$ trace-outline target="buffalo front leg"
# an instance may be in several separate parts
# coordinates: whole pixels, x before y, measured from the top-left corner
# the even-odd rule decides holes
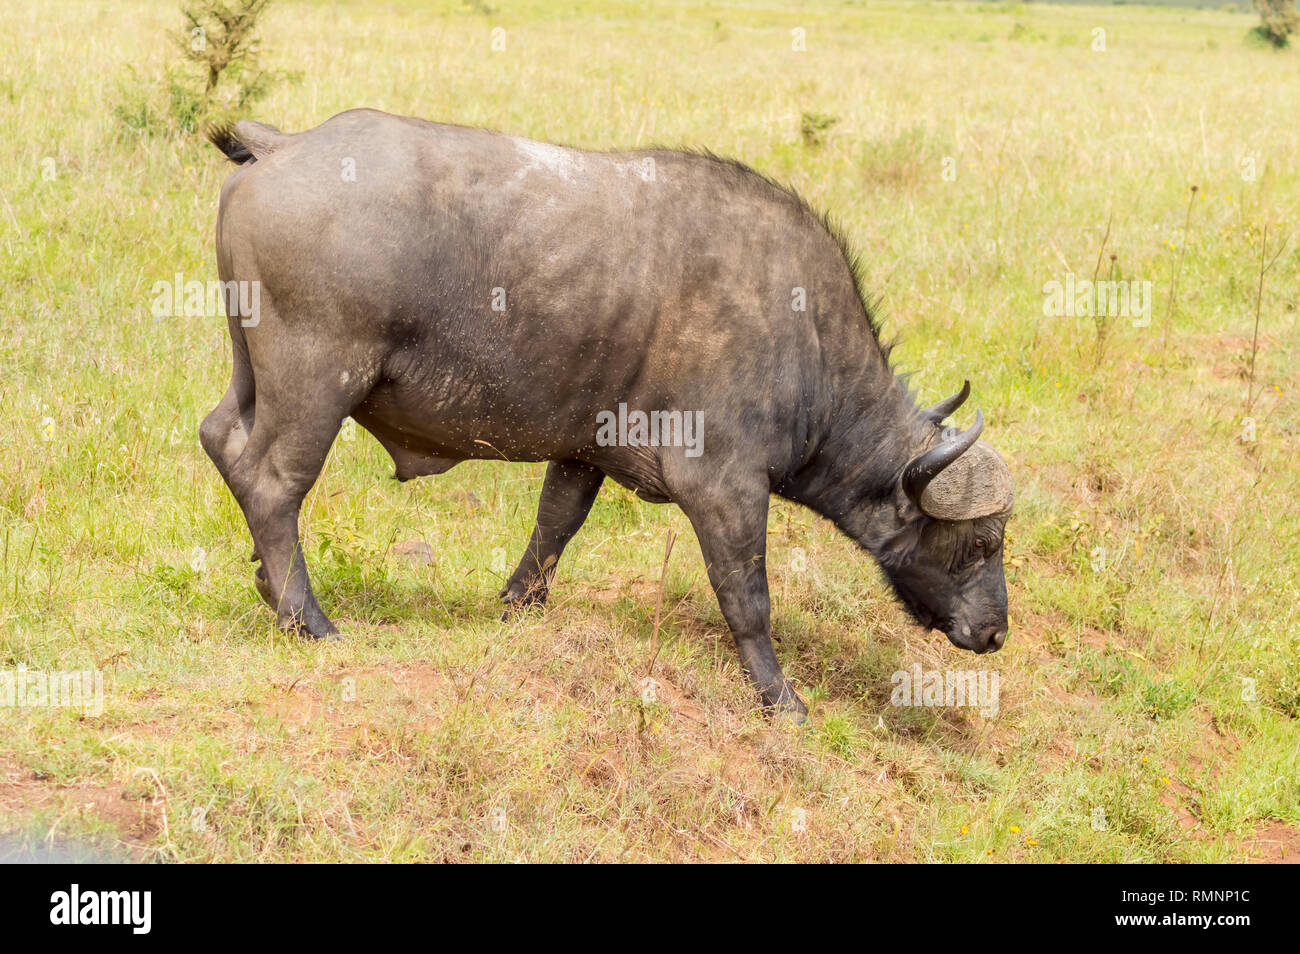
[[[743,668],[757,691],[765,708],[797,725],[804,722],[808,711],[784,676],[771,641],[769,592],[765,565],[766,531],[769,497],[767,485],[756,478],[752,481],[734,482],[714,491],[706,491],[706,497],[684,508],[698,538],[706,564],[709,579],[734,640]]]
[[[502,617],[505,621],[530,605],[545,603],[558,561],[565,547],[584,522],[596,497],[604,478],[603,472],[581,462],[571,460],[549,462],[541,493],[536,520],[529,542],[517,568],[499,595],[508,605]]]

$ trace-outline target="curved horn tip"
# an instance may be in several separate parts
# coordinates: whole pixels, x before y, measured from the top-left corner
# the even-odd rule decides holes
[[[922,412],[925,417],[933,423],[938,424],[953,413],[967,400],[971,392],[970,381],[968,378],[964,380],[962,388],[955,394],[927,408]]]

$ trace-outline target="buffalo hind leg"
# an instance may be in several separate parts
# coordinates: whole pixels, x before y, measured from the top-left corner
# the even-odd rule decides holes
[[[248,442],[252,419],[252,405],[250,401],[246,407],[241,406],[236,388],[233,384],[218,405],[205,419],[200,426],[200,442],[233,494],[235,489],[231,482],[234,468]],[[273,610],[278,607],[271,593],[265,570],[260,564],[255,571],[254,578],[255,587],[262,598]],[[259,561],[260,557],[255,548],[250,558],[255,562]]]
[[[229,488],[232,469],[247,443],[254,421],[255,400],[254,384],[248,357],[237,327],[232,327],[232,339],[235,343],[232,378],[226,392],[217,406],[201,423],[199,434],[201,444]]]
[[[323,395],[312,395],[290,405],[269,398],[259,388],[256,420],[243,452],[233,466],[228,481],[248,523],[254,546],[254,558],[262,561],[255,574],[255,583],[262,598],[275,610],[280,629],[316,638],[335,638],[338,631],[319,606],[311,587],[299,538],[298,521],[302,501],[318,477],[348,407]]]
[[[769,592],[765,565],[766,537],[769,491],[766,482],[758,477],[722,483],[684,507],[698,538],[715,595],[732,634],[742,665],[766,708],[794,724],[803,724],[808,712],[782,672],[771,641]]]
[[[565,547],[584,522],[597,495],[604,478],[603,471],[577,461],[570,460],[549,462],[540,497],[536,521],[528,545],[518,566],[499,595],[508,605],[501,619],[507,620],[529,606],[545,603],[558,561]]]
[[[231,383],[216,408],[204,418],[199,428],[200,443],[233,495],[234,488],[231,482],[233,469],[247,444],[254,423],[255,407],[255,395],[254,384],[248,357],[240,331],[232,325],[232,341],[234,345],[234,365]],[[259,566],[255,572],[255,585],[259,593],[273,610],[277,606],[271,596],[264,569]],[[250,558],[255,562],[260,559],[255,550]]]

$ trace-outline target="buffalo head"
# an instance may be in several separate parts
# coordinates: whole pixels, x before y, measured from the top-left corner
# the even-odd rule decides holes
[[[974,424],[965,431],[942,427],[933,445],[909,462],[899,475],[895,497],[901,525],[880,553],[882,567],[902,602],[919,625],[942,630],[954,645],[980,654],[999,650],[1008,634],[1007,597],[1003,565],[1003,532],[1014,503],[1012,481],[1006,466],[990,445],[978,439],[983,427],[983,413],[977,412]],[[930,427],[937,427],[970,395],[968,381],[959,393],[922,412]]]

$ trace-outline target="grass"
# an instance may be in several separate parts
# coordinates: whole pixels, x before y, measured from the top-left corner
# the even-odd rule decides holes
[[[224,164],[192,138],[132,134],[114,114],[137,76],[161,76],[174,55],[163,36],[180,18],[168,4],[19,1],[7,5],[0,37],[0,304],[8,333],[0,338],[0,671],[101,670],[104,713],[0,706],[0,830],[12,855],[49,847],[145,861],[543,860],[1222,861],[1265,857],[1263,830],[1294,846],[1300,819],[1300,513],[1296,290],[1297,54],[1264,52],[1246,41],[1253,16],[1216,10],[955,3],[695,4],[577,0],[561,9],[533,0],[488,14],[453,4],[278,4],[265,23],[266,64],[303,77],[272,92],[253,117],[296,131],[357,104],[589,147],[706,146],[789,182],[838,219],[863,258],[901,369],[928,403],[972,377],[974,399],[1017,480],[1017,513],[1007,533],[1011,634],[1001,654],[976,659],[909,625],[867,560],[826,524],[788,503],[774,507],[769,552],[779,656],[813,709],[809,732],[776,730],[754,709],[685,518],[608,484],[562,564],[550,609],[502,626],[494,595],[527,539],[543,468],[468,462],[444,476],[398,485],[383,451],[363,432],[338,443],[303,512],[308,554],[319,596],[349,639],[313,646],[280,635],[253,590],[246,525],[197,441],[197,424],[225,390],[230,358],[223,318],[152,318],[153,282],[215,276],[211,236]],[[1098,366],[1093,319],[1044,316],[1044,283],[1092,276],[1106,231],[1121,276],[1154,284],[1151,326],[1114,319]],[[919,662],[927,669],[997,669],[999,712],[891,706],[890,674]],[[1263,290],[1252,442],[1242,441],[1262,228],[1293,238]],[[680,534],[667,571],[654,692],[645,692],[666,534]],[[430,543],[431,563],[401,558],[398,543]],[[506,51],[490,51],[494,26],[506,29]],[[806,30],[807,52],[791,51],[793,28]]]

